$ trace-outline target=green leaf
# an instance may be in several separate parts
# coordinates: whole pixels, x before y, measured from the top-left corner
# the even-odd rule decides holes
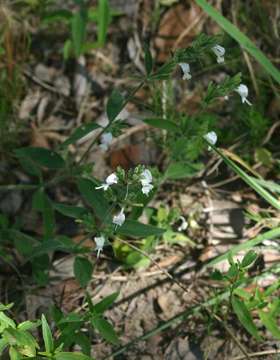
[[[45,23],[49,24],[57,21],[61,22],[63,21],[67,23],[71,20],[72,16],[73,16],[71,11],[64,9],[60,9],[62,10],[57,10],[46,13],[43,17],[42,22]]]
[[[47,353],[52,354],[54,350],[54,344],[52,334],[49,326],[44,314],[43,313],[41,318],[42,326],[42,330],[45,347]]]
[[[155,235],[159,236],[163,234],[165,231],[165,229],[162,229],[151,225],[147,225],[139,222],[135,220],[127,219],[124,224],[116,229],[116,233],[122,235],[134,237],[146,237],[151,235]]]
[[[115,89],[114,89],[107,103],[106,110],[109,122],[111,122],[116,118],[123,108],[125,103],[125,101],[123,97],[119,91]]]
[[[16,148],[15,153],[18,158],[23,158],[21,157],[29,158],[34,162],[43,167],[46,167],[50,169],[60,169],[64,167],[65,163],[63,159],[60,155],[53,151],[44,148],[36,147],[25,147],[23,148],[17,149]]]
[[[18,351],[13,347],[10,347],[9,352],[10,360],[21,360],[22,358],[22,357]]]
[[[13,307],[14,303],[12,303],[5,305],[0,303],[0,311],[3,311],[8,310]]]
[[[61,146],[64,147],[65,147],[76,142],[80,139],[82,138],[92,131],[96,129],[100,128],[100,127],[97,123],[93,122],[92,123],[84,124],[75,129],[73,133],[71,134],[69,138],[64,141]]]
[[[32,237],[21,232],[17,230],[13,229],[11,229],[10,232],[14,242],[15,247],[20,254],[24,256],[29,256],[31,253],[32,255],[34,245],[37,244],[37,240]]]
[[[243,170],[230,159],[226,156],[217,148],[205,140],[208,144],[217,154],[221,156],[225,163],[241,177],[244,182],[245,182],[253,189],[264,199],[271,205],[278,210],[280,210],[280,201],[279,201],[273,196],[263,187],[257,182],[255,180],[252,176],[250,176]]]
[[[82,322],[83,320],[82,316],[77,313],[70,313],[68,314],[61,319],[60,318],[59,325],[61,324],[68,323],[78,322]]]
[[[44,226],[44,238],[47,239],[53,236],[54,235],[55,225],[55,217],[54,212],[51,201],[43,189],[39,189],[33,194],[32,203],[32,208],[42,213]]]
[[[4,351],[8,344],[7,341],[2,338],[0,338],[0,355],[2,355],[3,351]]]
[[[71,20],[71,27],[72,39],[74,50],[76,57],[79,57],[82,53],[82,51],[86,36],[86,32],[87,16],[86,12],[82,7],[79,12],[78,12],[74,15],[73,16]]]
[[[94,360],[93,358],[88,356],[81,353],[73,352],[60,352],[56,354],[55,353],[54,359],[57,360]]]
[[[112,305],[119,295],[119,292],[116,292],[109,295],[100,301],[98,304],[94,305],[94,311],[97,313],[101,314],[106,310]]]
[[[148,119],[145,119],[142,121],[149,125],[154,127],[173,132],[177,132],[180,130],[176,123],[175,123],[171,121],[165,120],[161,118],[152,118]]]
[[[258,340],[260,341],[261,340],[261,336],[260,336],[256,327],[248,310],[244,302],[240,300],[237,296],[233,295],[231,301],[233,309],[237,316],[239,320],[246,330],[254,337]]]
[[[77,257],[75,258],[74,267],[74,273],[75,277],[82,287],[86,287],[86,286],[91,279],[93,270],[93,266],[91,262],[87,259],[82,257]]]
[[[180,162],[176,162],[178,163],[171,163],[166,170],[164,177],[168,179],[181,179],[189,177],[193,177],[199,171],[202,169],[203,165],[202,163],[198,163],[188,164]]]
[[[261,310],[259,310],[258,314],[263,324],[271,333],[276,339],[280,340],[280,329],[276,321],[275,316],[274,318],[271,314]]]
[[[82,332],[80,332],[75,334],[75,343],[80,346],[84,354],[89,355],[90,357],[91,349],[91,342],[88,336],[87,336]]]
[[[119,343],[119,340],[117,335],[114,330],[114,329],[110,323],[101,317],[97,316],[98,317],[93,317],[91,320],[91,322],[94,328],[97,329],[101,336],[107,341],[112,343],[116,345]]]
[[[36,348],[38,349],[39,347],[36,341],[32,335],[28,332],[24,331],[20,331],[16,329],[12,328],[8,328],[4,330],[3,337],[5,339],[9,342],[10,345],[15,345],[19,346],[23,348],[21,352],[28,357],[34,357],[36,354]]]
[[[252,250],[250,250],[250,251],[246,253],[246,254],[242,260],[241,265],[243,267],[247,267],[253,264],[257,258],[258,256],[258,254]]]
[[[53,203],[53,206],[55,210],[64,215],[71,218],[80,219],[88,212],[86,208],[82,207],[75,206],[57,203]]]
[[[41,323],[41,321],[39,320],[35,321],[31,321],[27,320],[28,321],[25,321],[19,324],[17,328],[20,330],[26,331],[28,330],[32,330],[39,326]]]
[[[153,67],[153,60],[150,49],[148,44],[145,44],[144,47],[145,56],[144,58],[145,68],[148,76],[152,71]]]
[[[0,320],[1,328],[4,324],[5,327],[9,327],[16,328],[16,325],[14,321],[7,316],[1,311],[0,314]]]
[[[98,45],[100,46],[104,46],[106,39],[108,28],[109,23],[110,25],[111,18],[110,9],[109,5],[108,0],[99,0],[98,3],[98,32],[97,37]]]
[[[33,161],[31,157],[27,157],[23,156],[22,157],[18,157],[18,160],[23,169],[29,174],[40,178],[42,176],[42,172],[40,166],[36,163]]]
[[[97,190],[94,188],[98,185],[92,181],[88,179],[79,178],[78,183],[78,187],[81,194],[86,202],[90,204],[94,211],[96,216],[105,223],[111,221],[110,207],[104,195],[104,193],[102,189]]]
[[[226,32],[233,38],[246,50],[255,58],[274,79],[280,84],[280,73],[279,71],[264,54],[261,50],[257,48],[253,42],[234,25],[229,21],[222,15],[212,6],[205,0],[195,0],[198,5],[211,17],[222,27],[225,32]]]

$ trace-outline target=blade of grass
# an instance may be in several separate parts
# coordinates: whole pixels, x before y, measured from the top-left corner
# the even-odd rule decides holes
[[[253,42],[234,25],[222,15],[212,6],[208,4],[206,0],[195,0],[198,5],[213,19],[233,38],[249,53],[255,58],[255,60],[259,62],[264,68],[274,79],[274,80],[280,84],[280,72],[271,62],[264,54],[261,50],[257,48]]]
[[[276,228],[268,231],[256,237],[241,244],[231,247],[231,249],[230,250],[214,259],[204,266],[206,267],[204,268],[213,266],[219,263],[220,262],[228,259],[229,254],[234,255],[242,251],[250,249],[259,244],[265,240],[270,240],[275,238],[280,237],[280,227]]]
[[[280,202],[259,184],[254,178],[250,176],[225,155],[224,156],[223,152],[214,146],[207,142],[217,154],[221,156],[225,163],[241,177],[243,181],[244,181],[253,189],[264,199],[271,205],[278,210],[280,210]]]

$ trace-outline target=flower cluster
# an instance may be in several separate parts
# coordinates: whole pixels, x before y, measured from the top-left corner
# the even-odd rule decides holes
[[[248,88],[245,84],[241,84],[234,90],[240,95],[242,103],[246,103],[251,106],[252,105],[247,98],[249,93]],[[217,58],[217,63],[222,64],[220,63],[224,63],[225,59],[224,57],[226,52],[225,48],[218,44],[211,48]],[[189,80],[193,77],[192,76],[190,72],[190,67],[189,63],[181,62],[177,65],[179,65],[183,73],[183,75],[182,79],[185,80]],[[227,95],[223,98],[225,98],[225,100],[229,100]]]

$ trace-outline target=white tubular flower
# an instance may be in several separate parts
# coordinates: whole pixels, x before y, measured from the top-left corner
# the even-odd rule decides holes
[[[142,187],[142,193],[146,195],[148,195],[151,190],[153,189],[153,185],[151,183],[153,179],[152,180],[152,175],[150,171],[151,170],[146,169],[141,173],[140,180]]]
[[[96,244],[96,248],[95,249],[97,252],[97,256],[98,258],[100,256],[100,252],[103,251],[103,247],[105,242],[105,240],[104,236],[101,235],[100,237],[94,237],[94,240]]]
[[[111,174],[107,177],[105,181],[102,185],[95,187],[95,189],[104,189],[102,190],[107,191],[109,187],[110,186],[114,184],[118,183],[118,178],[116,174],[114,173]]]
[[[178,227],[178,231],[180,232],[186,230],[188,226],[188,222],[186,220],[183,216],[180,216],[180,220],[182,221],[181,225]]]
[[[210,131],[212,132],[208,132],[205,136],[204,134],[204,139],[206,139],[210,144],[215,145],[217,141],[217,135],[214,131]]]
[[[180,66],[183,73],[183,80],[190,80],[192,77],[190,73],[190,65],[187,63],[179,63],[179,67]]]
[[[111,132],[107,132],[109,133],[103,133],[101,136],[101,142],[99,146],[102,150],[107,151],[109,147],[110,143],[111,144],[113,137]]]
[[[142,185],[142,193],[146,195],[148,195],[151,190],[152,190],[154,186],[151,184],[145,184],[147,185]]]
[[[225,48],[219,45],[215,45],[212,49],[212,50],[216,56],[217,58],[217,63],[222,63],[224,62]]]
[[[125,221],[125,219],[124,208],[122,208],[119,214],[115,215],[113,218],[113,223],[117,226],[122,226]]]
[[[252,104],[247,100],[248,94],[249,90],[248,92],[248,88],[245,84],[241,84],[234,90],[240,95],[242,102],[242,103],[246,103],[251,106]]]

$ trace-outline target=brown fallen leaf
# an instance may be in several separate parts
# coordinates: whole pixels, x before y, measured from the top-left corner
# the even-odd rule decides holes
[[[155,39],[155,47],[157,48],[158,52],[157,60],[160,62],[164,62],[170,55],[170,53],[174,46],[174,44],[180,35],[188,28],[190,29],[184,38],[180,42],[179,47],[186,47],[193,39],[202,29],[202,25],[200,21],[196,22],[197,18],[201,16],[201,9],[191,1],[187,0],[184,4],[178,4],[170,8],[163,16],[160,22],[157,36]],[[189,26],[194,22],[194,26]]]

